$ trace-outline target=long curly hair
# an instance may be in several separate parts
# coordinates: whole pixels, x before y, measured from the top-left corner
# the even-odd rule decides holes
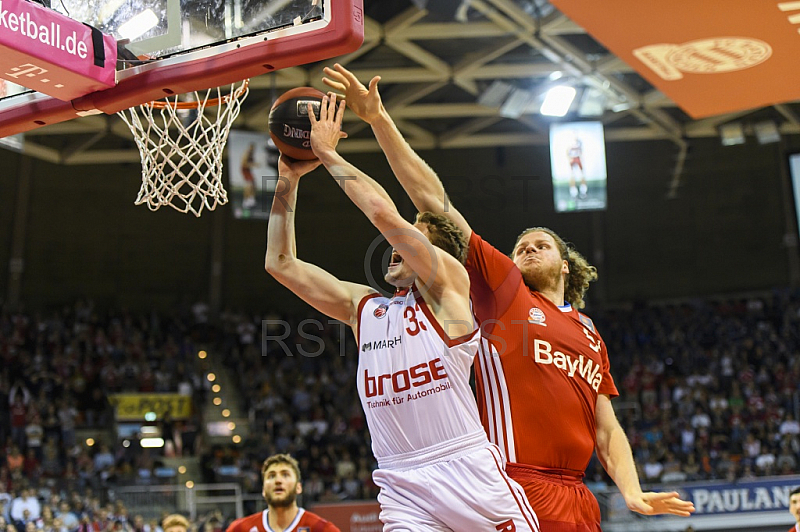
[[[432,244],[440,248],[448,253],[464,264],[466,261],[468,246],[468,242],[463,232],[458,226],[445,216],[426,211],[416,214],[415,223],[419,223],[426,224],[428,228],[429,240]]]
[[[584,297],[590,283],[598,279],[597,269],[588,262],[585,257],[576,250],[573,244],[565,242],[557,233],[547,227],[533,227],[525,230],[518,236],[513,249],[515,249],[520,240],[526,235],[533,232],[544,232],[553,238],[558,248],[562,259],[567,261],[569,272],[566,276],[564,297],[566,302],[578,309],[583,309],[585,306]]]

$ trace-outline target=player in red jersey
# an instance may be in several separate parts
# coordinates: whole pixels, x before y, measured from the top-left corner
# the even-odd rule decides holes
[[[301,476],[297,461],[288,454],[277,454],[267,458],[262,466],[263,488],[262,493],[268,506],[267,510],[235,520],[228,528],[226,532],[340,532],[339,528],[315,514],[298,507],[296,498],[302,491]]]
[[[351,73],[338,64],[332,69],[326,67],[324,83],[344,94],[349,106],[359,117],[369,123],[394,172],[418,210],[447,215],[469,238],[468,269],[475,312],[485,336],[483,353],[476,358],[476,384],[482,420],[489,439],[500,447],[508,461],[507,472],[525,488],[526,494],[539,518],[541,532],[590,532],[600,530],[600,510],[595,498],[582,482],[583,473],[594,451],[620,490],[631,510],[647,515],[666,513],[687,516],[694,510],[693,503],[680,500],[677,493],[642,492],[629,443],[609,400],[618,393],[611,377],[605,345],[590,319],[577,311],[590,281],[596,279],[596,270],[549,229],[536,228],[520,235],[510,259],[475,234],[463,216],[449,204],[442,184],[435,172],[412,150],[383,107],[377,87],[380,77],[374,77],[367,88]]]
[[[796,487],[790,494],[790,499],[789,510],[792,515],[796,521],[795,525],[791,528],[790,528],[788,532],[800,532],[800,487]]]

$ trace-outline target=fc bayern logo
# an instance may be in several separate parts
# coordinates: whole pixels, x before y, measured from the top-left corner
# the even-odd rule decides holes
[[[382,318],[386,316],[388,309],[388,305],[384,304],[381,304],[374,310],[373,315],[377,318]]]
[[[761,64],[772,56],[772,47],[764,41],[746,37],[717,37],[696,40],[679,44],[663,43],[648,45],[633,50],[633,55],[651,69],[664,80],[673,81],[683,79],[684,73],[701,74],[716,74],[746,69]]]
[[[537,307],[530,308],[528,322],[539,325],[546,326],[545,321],[546,317],[543,311]]]

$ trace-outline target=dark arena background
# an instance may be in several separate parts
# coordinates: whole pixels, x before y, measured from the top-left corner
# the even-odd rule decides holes
[[[789,158],[800,151],[800,93],[790,102],[695,119],[549,2],[501,0],[442,2],[364,0],[365,39],[360,51],[328,61],[284,69],[251,79],[251,93],[233,129],[266,134],[270,102],[292,86],[321,85],[322,67],[341,60],[365,82],[380,74],[383,101],[409,142],[440,176],[453,202],[482,237],[507,253],[523,228],[548,226],[575,245],[600,272],[588,293],[586,310],[608,346],[612,374],[621,395],[612,402],[630,441],[643,487],[678,492],[696,505],[693,517],[643,517],[631,512],[596,457],[588,465],[584,481],[599,498],[606,531],[787,531],[797,520],[789,513],[789,493],[800,484],[800,271],[796,185]],[[221,532],[234,519],[263,509],[261,462],[275,452],[289,452],[299,460],[303,478],[302,505],[336,523],[344,531],[381,531],[372,472],[377,467],[356,388],[357,347],[350,329],[317,313],[264,272],[267,219],[241,214],[241,192],[230,191],[231,202],[199,217],[134,205],[142,170],[135,144],[116,116],[97,115],[29,131],[22,150],[0,149],[0,515],[4,532],[90,532],[162,532],[158,524],[165,513],[183,512],[198,530]],[[388,246],[322,167],[301,180],[296,224],[298,256],[346,280],[390,289],[382,279]],[[608,82],[599,114],[578,114],[577,103],[563,120],[604,122],[607,175],[606,209],[556,213],[547,128],[558,119],[537,114],[544,84],[553,84],[561,71],[584,92]],[[350,113],[340,153],[385,186],[407,220],[416,214],[368,128]],[[257,203],[269,207],[268,175],[257,175]],[[776,126],[776,139],[757,136],[766,121]],[[520,90],[522,104],[504,98]],[[731,141],[729,124],[743,136]],[[504,95],[493,103],[492,85]]]

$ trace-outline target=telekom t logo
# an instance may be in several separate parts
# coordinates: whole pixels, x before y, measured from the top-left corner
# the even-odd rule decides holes
[[[15,67],[11,68],[12,73],[5,73],[5,75],[17,79],[23,76],[33,78],[44,74],[48,72],[48,70],[29,63],[28,63]]]
[[[39,78],[35,81],[42,83],[50,83],[51,79],[42,76],[48,72],[48,70],[33,64],[28,63],[10,68],[11,72],[4,73],[3,77],[18,79],[23,78]],[[65,85],[58,83],[52,86],[56,88],[61,88]],[[20,82],[21,85],[26,86],[25,82]]]

